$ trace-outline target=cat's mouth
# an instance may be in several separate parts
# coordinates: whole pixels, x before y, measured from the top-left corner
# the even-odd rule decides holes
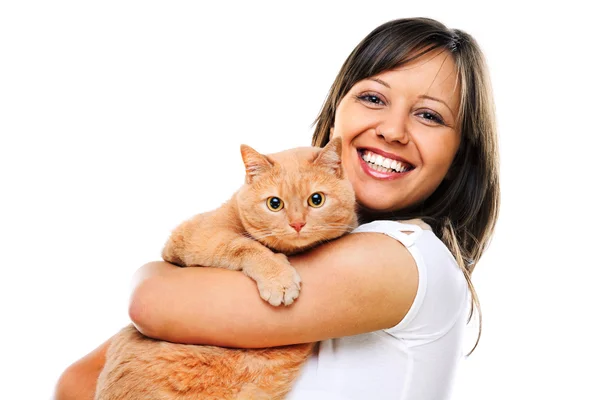
[[[390,173],[404,173],[415,169],[415,166],[405,161],[386,157],[380,154],[374,152],[368,149],[357,149],[362,160],[372,169],[379,172]]]

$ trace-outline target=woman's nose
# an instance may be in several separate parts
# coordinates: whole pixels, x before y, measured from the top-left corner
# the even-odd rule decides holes
[[[402,144],[407,144],[410,139],[410,135],[408,129],[408,118],[401,116],[395,115],[397,116],[391,117],[391,116],[377,126],[376,132],[379,137],[383,138],[386,142],[390,143],[394,142],[398,142]]]

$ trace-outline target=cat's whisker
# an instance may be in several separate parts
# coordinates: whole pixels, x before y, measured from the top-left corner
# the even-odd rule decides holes
[[[326,225],[317,225],[309,227],[309,231],[328,231],[339,230],[348,231],[354,229],[356,225],[351,225],[344,223],[331,223]],[[242,233],[247,237],[255,238],[269,236],[285,236],[296,235],[296,232],[290,232],[286,231],[282,232],[276,232],[271,229],[257,229],[259,230],[254,230],[252,234],[246,232]]]
[[[244,232],[243,235],[251,239],[259,239],[271,236],[276,236],[280,234],[277,232],[273,232],[273,230],[271,229],[263,229],[265,230],[260,230],[256,231],[251,234],[247,232]]]
[[[276,235],[272,234],[267,234],[263,235],[253,235],[249,237],[254,240],[259,240],[264,239],[270,237],[276,237]]]
[[[319,225],[315,227],[324,228],[342,227],[346,228],[351,229],[355,227],[356,226],[345,223],[330,223],[332,224],[324,225]]]
[[[269,237],[274,237],[277,241],[279,237],[283,236],[292,235],[292,233],[268,233],[270,234],[258,235],[253,235],[247,236],[250,238],[256,240],[260,240]]]
[[[280,242],[282,237],[293,237],[298,234],[295,232],[274,232],[270,229],[265,229],[256,231],[252,234],[245,232],[244,235],[255,240],[259,240],[271,237]],[[309,230],[305,231],[306,233],[311,234],[315,234],[319,233],[322,234],[326,232],[329,236],[330,235],[335,232],[338,232],[342,234],[348,232],[349,230],[354,228],[354,226],[345,224],[338,224],[340,225],[318,226],[310,227]],[[321,239],[317,238],[316,237],[315,243]]]
[[[354,228],[354,225],[353,225],[341,223],[337,224],[319,225],[314,226],[314,228],[324,229],[335,228],[345,228],[350,229]]]

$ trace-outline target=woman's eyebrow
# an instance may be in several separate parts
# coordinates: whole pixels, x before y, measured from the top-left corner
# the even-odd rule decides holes
[[[438,102],[439,102],[446,106],[452,114],[454,116],[455,116],[453,111],[449,106],[447,103],[440,99],[427,95],[420,95],[419,98],[432,100]]]
[[[368,78],[368,79],[379,83],[386,87],[391,89],[391,86],[389,84],[382,80],[378,78]]]

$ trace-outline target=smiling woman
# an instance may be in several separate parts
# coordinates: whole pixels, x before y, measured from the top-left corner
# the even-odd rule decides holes
[[[345,62],[332,86],[328,97],[318,117],[313,139],[313,145],[323,146],[335,135],[343,136],[343,163],[351,181],[358,183],[354,188],[364,214],[372,218],[424,218],[455,256],[471,288],[474,304],[478,308],[477,297],[470,282],[470,276],[491,237],[498,214],[500,193],[499,184],[499,158],[493,98],[485,59],[475,40],[468,34],[457,29],[450,29],[426,17],[392,21],[376,28],[355,48]],[[404,164],[404,172],[379,175],[378,167],[372,168],[363,162],[365,156],[373,163],[385,163],[384,157]]]
[[[313,140],[314,145],[323,146],[334,136],[341,135],[343,143],[343,164],[353,185],[364,219],[397,219],[418,218],[426,220],[452,253],[469,287],[472,307],[480,312],[479,301],[471,280],[471,275],[491,238],[497,220],[500,200],[498,147],[493,99],[485,59],[475,40],[469,35],[457,29],[449,29],[436,21],[424,18],[391,21],[376,28],[355,48],[341,68],[318,118]],[[403,171],[389,171],[394,161],[402,167]]]

